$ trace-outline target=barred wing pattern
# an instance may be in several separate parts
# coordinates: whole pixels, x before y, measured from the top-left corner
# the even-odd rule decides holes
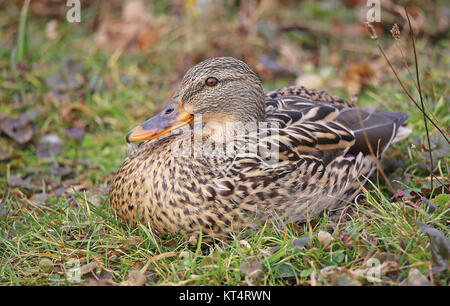
[[[224,174],[206,186],[208,197],[222,202],[227,200],[236,204],[243,213],[263,223],[267,217],[267,213],[283,215],[291,222],[304,221],[308,216],[341,206],[343,202],[352,200],[375,169],[376,162],[369,152],[366,138],[379,157],[391,143],[399,126],[407,117],[402,113],[383,113],[369,114],[353,108],[346,102],[322,92],[291,87],[268,94],[266,111],[267,123],[279,125],[279,134],[276,138],[270,129],[263,134],[247,135],[245,140],[252,139],[258,146],[257,154],[249,154],[244,150],[239,151],[229,163]],[[265,145],[279,150],[268,150]],[[267,157],[263,152],[270,152]],[[273,152],[279,153],[275,158]]]

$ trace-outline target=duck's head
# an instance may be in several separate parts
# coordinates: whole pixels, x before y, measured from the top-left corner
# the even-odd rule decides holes
[[[147,140],[156,138],[182,126],[194,123],[194,118],[201,118],[203,124],[214,122],[222,123],[229,122],[247,123],[253,121],[259,122],[265,120],[265,107],[264,92],[260,80],[247,64],[237,59],[229,57],[209,58],[191,68],[184,76],[176,92],[167,105],[156,115],[135,128],[127,136],[127,142]]]

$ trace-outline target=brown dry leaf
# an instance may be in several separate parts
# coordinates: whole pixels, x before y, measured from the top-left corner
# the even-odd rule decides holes
[[[158,32],[158,28],[154,23],[155,17],[149,13],[145,6],[143,1],[139,0],[132,0],[134,1],[124,2],[122,9],[122,20],[119,21],[105,20],[100,24],[98,32],[95,38],[95,42],[101,49],[110,50],[117,50],[115,49],[125,50],[137,43],[141,51],[148,52],[159,41],[160,37]]]
[[[254,282],[260,280],[264,275],[263,269],[261,264],[258,258],[252,258],[247,260],[242,262],[241,261],[240,268],[241,273],[245,275],[245,279],[246,283],[250,286],[254,285]]]
[[[361,61],[363,62],[353,63],[344,71],[343,84],[344,89],[352,96],[356,95],[360,92],[363,85],[371,85],[374,81],[375,72],[373,66],[366,61]]]
[[[175,252],[168,252],[154,256],[148,260],[144,267],[140,268],[141,269],[134,268],[130,270],[128,278],[124,281],[119,284],[122,286],[143,286],[147,281],[146,274],[148,267],[151,263],[165,258],[172,257],[176,256],[179,253]]]
[[[432,286],[432,285],[428,279],[417,269],[413,268],[409,271],[408,275],[407,279],[406,279],[399,285],[403,286]]]
[[[356,275],[351,271],[344,268],[339,267],[335,266],[329,266],[320,270],[320,275],[332,285],[335,286],[361,286],[361,282],[358,280]]]
[[[13,175],[8,177],[7,182],[11,187],[21,187],[32,190],[37,191],[42,189],[42,185],[40,185],[34,184],[30,182],[31,178],[29,177],[25,179],[22,179],[16,176]]]
[[[344,246],[349,249],[352,249],[354,244],[354,240],[353,237],[350,233],[346,232],[339,232],[337,236],[338,239],[340,239]]]
[[[134,269],[130,270],[128,278],[124,281],[120,283],[120,286],[143,286],[147,281],[145,274],[145,271],[142,271],[142,269]]]
[[[149,52],[153,46],[154,45],[159,41],[160,37],[158,31],[154,28],[149,28],[140,35],[139,35],[137,40],[138,44],[140,50],[144,52]]]
[[[10,134],[8,134],[9,136],[13,138],[14,141],[20,144],[24,144],[28,142],[32,139],[33,134],[33,130],[31,126],[27,125],[28,126],[21,127],[15,130]]]
[[[82,276],[89,273],[94,271],[96,268],[98,264],[96,261],[93,261],[89,263],[80,267],[80,275]]]
[[[434,228],[423,223],[419,222],[418,224],[421,231],[427,233],[430,239],[430,243],[429,250],[431,251],[432,259],[434,265],[441,268],[446,269],[448,268],[448,264],[450,261],[450,238],[445,235],[440,231]]]
[[[38,109],[31,109],[16,118],[12,118],[4,115],[0,116],[0,131],[4,133],[11,138],[18,144],[24,144],[28,142],[32,139],[33,133],[33,129],[29,123],[36,119],[40,112]]]
[[[331,235],[331,234],[327,233],[329,232],[320,231],[319,232],[317,235],[317,237],[320,243],[324,248],[328,246],[330,246],[329,245],[333,239]]]
[[[6,162],[12,159],[13,155],[12,151],[11,153],[10,151],[10,147],[5,147],[2,142],[2,146],[0,146],[0,162]],[[16,153],[15,155],[17,155]]]
[[[138,236],[131,236],[125,239],[125,243],[130,246],[135,246],[141,243],[141,238]]]
[[[92,272],[92,276],[88,280],[88,284],[92,286],[118,286],[119,284],[113,281],[113,275],[112,271],[108,270],[103,267],[96,273],[95,274],[93,270]]]

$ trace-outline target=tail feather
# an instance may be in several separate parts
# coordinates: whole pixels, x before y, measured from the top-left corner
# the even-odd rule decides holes
[[[355,144],[349,149],[348,153],[356,155],[360,152],[364,154],[370,154],[369,144],[372,148],[374,154],[380,157],[396,138],[399,129],[404,121],[409,117],[406,113],[398,112],[381,112],[372,114],[356,109],[343,109],[336,119],[351,129],[355,137]]]

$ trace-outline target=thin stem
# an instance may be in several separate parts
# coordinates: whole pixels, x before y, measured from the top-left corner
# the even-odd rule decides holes
[[[413,49],[415,62],[416,76],[420,100],[422,109],[423,117],[426,133],[428,145],[428,150],[430,158],[430,181],[431,189],[433,189],[433,176],[434,178],[433,169],[433,159],[432,154],[431,143],[429,135],[427,120],[425,116],[425,109],[422,92],[421,87],[419,72],[418,64],[417,55],[415,44],[414,34],[413,29],[411,25],[410,18],[406,8],[404,8],[410,30],[410,35],[412,42]]]

